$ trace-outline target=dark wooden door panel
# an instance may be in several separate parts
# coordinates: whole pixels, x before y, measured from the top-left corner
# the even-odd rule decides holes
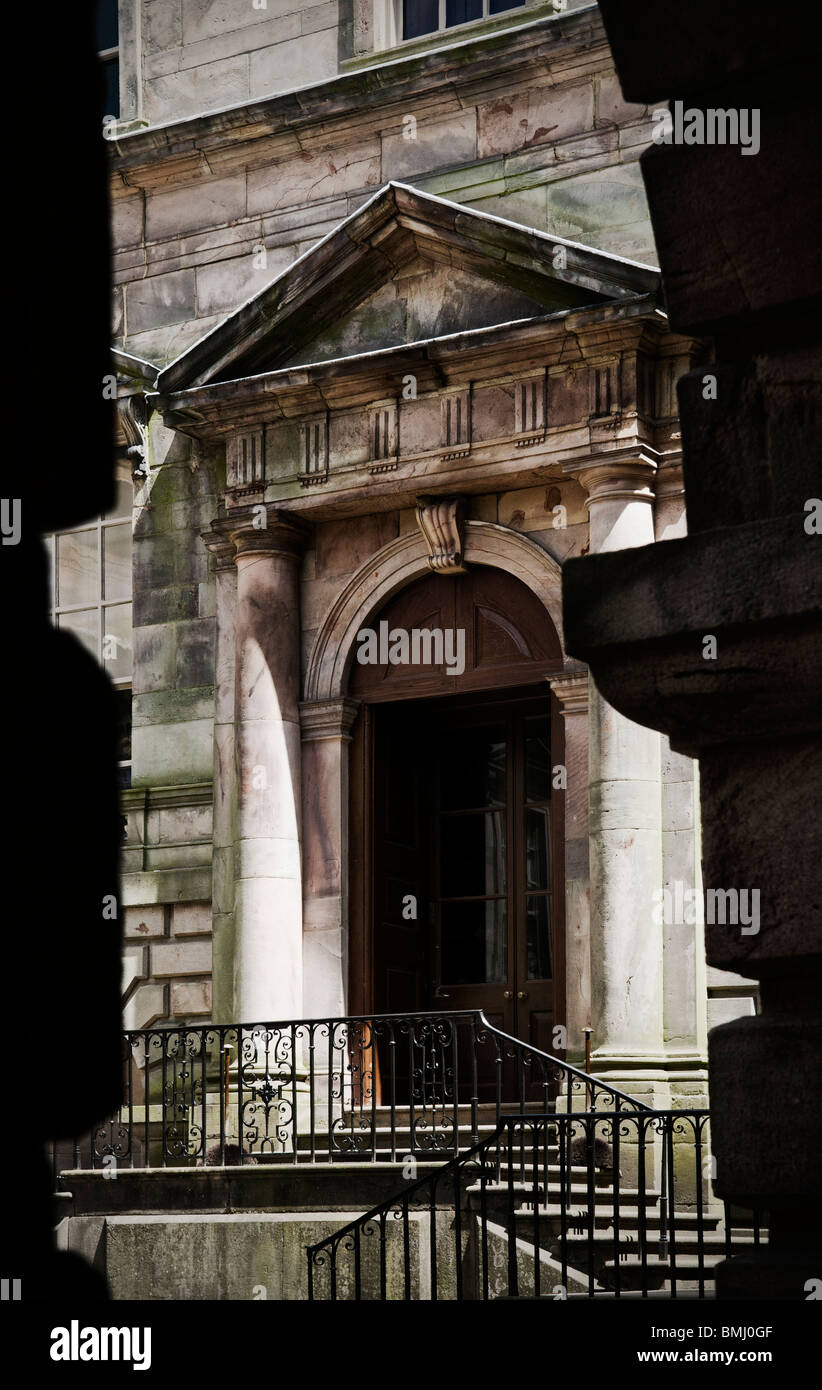
[[[462,575],[421,579],[393,598],[370,622],[375,631],[454,629],[465,633],[465,671],[457,676],[431,664],[352,664],[350,693],[365,703],[354,733],[352,768],[352,983],[362,980],[362,1007],[377,1012],[480,1009],[503,1031],[548,1052],[557,1052],[554,1027],[564,1019],[563,790],[552,783],[553,766],[562,760],[561,720],[552,720],[545,676],[562,665],[560,644],[544,606],[519,581],[501,571],[474,567]],[[497,1074],[493,1049],[488,1048],[478,1083],[485,1099],[493,1098]],[[460,1072],[471,1067],[471,1057],[460,1057]]]
[[[427,842],[424,826],[425,789],[422,766],[412,740],[407,737],[407,721],[392,711],[383,711],[377,722],[374,767],[374,974],[376,1012],[412,1011],[424,1007],[427,948],[427,901],[426,876]]]

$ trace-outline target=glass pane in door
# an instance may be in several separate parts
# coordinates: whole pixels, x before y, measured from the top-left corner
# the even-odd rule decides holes
[[[506,928],[507,924],[506,905],[504,898],[493,901],[449,902],[441,904],[440,963],[440,979],[443,984],[475,984],[504,982],[506,978],[507,956]]]
[[[464,810],[504,804],[506,799],[506,749],[505,730],[500,726],[483,726],[446,730],[440,745],[441,803],[443,810]]]
[[[546,890],[550,888],[550,810],[546,807],[528,807],[526,811],[526,843],[525,847],[526,863],[526,886],[528,890],[539,889]]]
[[[526,724],[525,753],[526,768],[525,783],[526,800],[530,802],[550,801],[551,789],[551,773],[550,738],[547,720],[528,720]]]
[[[527,980],[552,979],[552,967],[550,917],[550,897],[546,895],[529,895],[526,899],[526,946]]]
[[[493,896],[506,893],[506,854],[504,813],[500,810],[457,815],[443,815],[441,822],[440,851],[441,860],[440,891],[444,898]]]

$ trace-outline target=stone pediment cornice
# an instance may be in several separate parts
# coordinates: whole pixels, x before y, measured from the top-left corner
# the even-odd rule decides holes
[[[169,424],[192,436],[207,439],[229,435],[241,425],[301,418],[311,413],[371,406],[375,402],[402,395],[403,380],[412,374],[418,394],[527,375],[534,371],[582,364],[610,354],[633,351],[687,355],[694,351],[695,340],[671,333],[664,315],[659,313],[655,294],[450,335],[385,349],[172,392],[154,394],[150,399]]]
[[[701,345],[692,338],[672,333],[651,295],[367,354],[196,388],[153,400],[168,424],[214,447],[226,443],[227,503],[232,509],[254,498],[318,520],[362,513],[377,505],[415,507],[419,495],[466,496],[487,491],[490,477],[502,490],[541,485],[550,480],[623,467],[624,460],[646,459],[654,476],[664,465],[666,482],[677,468],[681,443],[675,411],[677,377],[690,369]]]
[[[287,365],[399,274],[420,262],[462,271],[521,295],[551,314],[609,302],[616,304],[642,296],[656,296],[661,307],[661,283],[658,270],[476,210],[391,181],[258,293],[190,347],[159,374],[157,385],[162,394],[244,377]]]
[[[603,355],[645,348],[648,352],[662,351],[661,339],[669,340],[679,356],[691,352],[693,341],[669,334],[665,320],[657,316],[653,300],[645,298],[619,305],[619,312],[590,310],[495,326],[341,359],[332,360],[166,394],[155,392],[149,397],[154,408],[160,411],[169,425],[202,439],[224,437],[243,424],[300,418],[307,413],[365,406],[401,393],[404,378],[414,375],[417,393],[460,387],[475,382],[514,377],[535,367],[577,366]]]
[[[652,295],[430,341],[178,392],[153,401],[171,426],[227,451],[227,506],[265,501],[316,520],[359,514],[376,506],[413,507],[421,494],[457,496],[487,491],[491,476],[498,489],[521,488],[609,467],[643,456],[673,484],[682,444],[676,417],[676,380],[692,367],[701,346],[695,339],[671,333]]]

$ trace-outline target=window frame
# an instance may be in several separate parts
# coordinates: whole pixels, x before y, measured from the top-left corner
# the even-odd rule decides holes
[[[142,0],[118,0],[118,44],[116,49],[96,50],[100,61],[112,61],[116,52],[119,69],[119,110],[112,122],[103,122],[104,136],[109,139],[116,139],[119,133],[141,128],[149,124],[143,113],[143,58],[141,32],[142,22]]]
[[[121,59],[121,19],[119,2],[114,4],[117,20],[117,45],[106,48],[96,50],[97,58],[103,68],[112,65],[116,65],[117,71],[117,111],[105,111],[102,118],[104,123],[119,122],[121,118],[123,101],[121,73],[120,69]]]
[[[494,14],[490,12],[490,0],[482,0],[482,14],[472,19],[453,25],[447,25],[447,0],[438,0],[438,24],[437,28],[409,38],[404,36],[404,20],[405,0],[395,0],[397,10],[398,28],[400,35],[398,42],[403,43],[418,42],[440,34],[449,34],[467,29],[471,26],[493,20],[501,19],[512,10],[522,11],[528,8],[530,0],[521,0],[507,9]]]
[[[51,622],[58,631],[72,631],[61,626],[59,619],[65,614],[94,612],[96,616],[96,659],[118,692],[133,689],[133,665],[129,675],[114,675],[103,655],[103,642],[106,635],[105,624],[105,611],[119,607],[128,607],[131,614],[129,628],[133,635],[133,583],[130,578],[128,598],[105,599],[104,550],[104,531],[128,523],[131,543],[133,536],[133,507],[128,513],[112,513],[93,518],[86,522],[49,533],[43,537],[49,562],[49,607]],[[59,603],[58,544],[60,537],[91,533],[96,534],[96,596],[94,601],[74,604]],[[129,465],[117,461],[115,468],[118,479],[131,485],[133,494],[133,479]],[[118,770],[130,772],[133,761],[129,759],[118,760]],[[86,650],[91,650],[77,634],[73,633]]]
[[[369,32],[370,42],[361,48],[357,48],[341,61],[340,71],[345,72],[389,60],[426,52],[445,44],[465,41],[474,36],[485,37],[507,27],[525,24],[541,18],[560,16],[585,0],[525,0],[524,4],[495,15],[485,13],[483,17],[446,28],[439,28],[413,38],[404,39],[402,35],[404,21],[403,0],[354,0],[355,6],[361,6],[363,22]]]

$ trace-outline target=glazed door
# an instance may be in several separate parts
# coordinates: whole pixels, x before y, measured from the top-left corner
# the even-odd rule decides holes
[[[483,1009],[490,1021],[508,1033],[551,1052],[554,1014],[554,865],[552,811],[552,764],[548,699],[535,703],[515,702],[508,706],[443,709],[434,727],[437,750],[435,784],[432,789],[430,899],[432,1004],[450,1009]]]

